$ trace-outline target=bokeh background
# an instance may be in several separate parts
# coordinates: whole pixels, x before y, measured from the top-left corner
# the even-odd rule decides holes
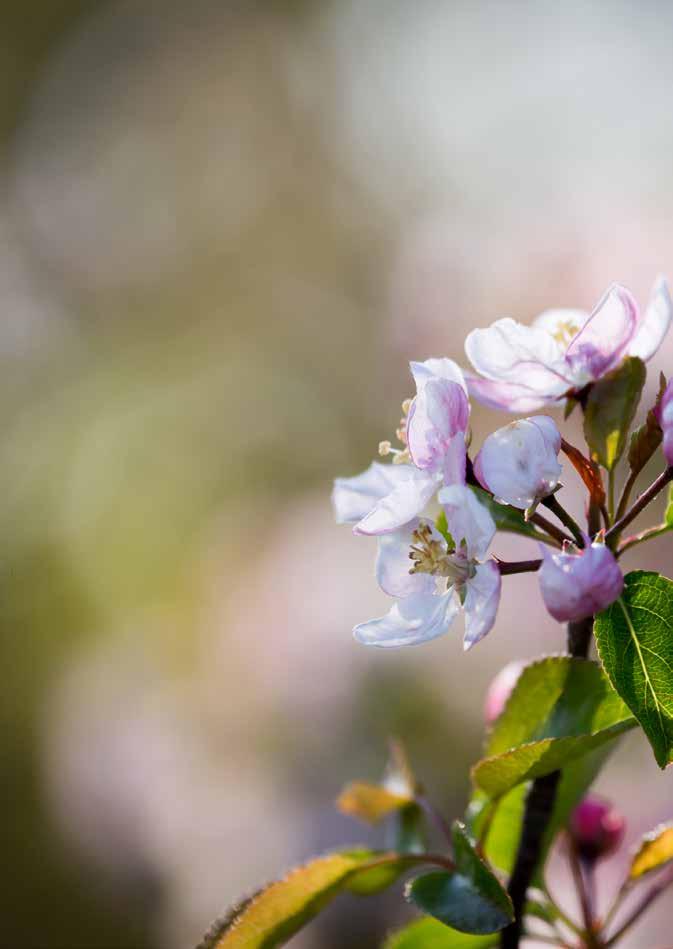
[[[479,756],[484,688],[504,661],[560,649],[562,634],[542,609],[533,578],[509,577],[496,629],[466,657],[457,631],[421,649],[383,653],[355,645],[350,627],[385,607],[373,581],[374,544],[332,524],[331,478],[361,471],[397,424],[400,403],[411,391],[407,360],[445,354],[461,360],[465,332],[507,313],[525,321],[549,305],[591,307],[611,280],[625,282],[644,301],[657,271],[673,273],[672,7],[657,2],[558,3],[355,0],[81,2],[77,0],[28,0],[2,3],[0,85],[0,605],[3,822],[2,947],[189,948],[232,899],[298,861],[334,845],[381,838],[336,813],[331,803],[345,780],[380,776],[389,734],[405,739],[419,775],[448,816],[459,814],[468,793],[467,766]],[[659,774],[643,739],[633,735],[621,745],[599,785],[629,814],[629,840],[673,813],[673,776]],[[291,944],[304,949],[369,948],[407,914],[397,892],[365,903],[344,898]],[[633,949],[670,946],[670,905],[660,905],[625,944]],[[641,551],[638,562],[670,571],[670,543],[664,539]],[[476,409],[475,441],[505,420]],[[524,541],[503,537],[495,549],[505,558],[529,551]],[[579,515],[582,496],[571,471],[566,492]],[[656,367],[672,371],[673,341],[657,356]],[[621,872],[617,857],[602,874],[606,890]],[[562,874],[557,895],[572,905]]]

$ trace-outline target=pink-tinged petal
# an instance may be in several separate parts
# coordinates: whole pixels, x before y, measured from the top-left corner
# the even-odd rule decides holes
[[[465,345],[466,352],[476,371],[487,378],[499,382],[509,382],[520,386],[525,379],[525,386],[540,398],[545,400],[560,396],[574,384],[572,377],[567,377],[562,347],[549,333],[539,327],[522,325],[508,317],[497,321],[486,329],[476,329],[469,333]]]
[[[431,358],[423,362],[411,361],[410,368],[418,391],[432,378],[440,378],[457,383],[467,392],[463,371],[459,365],[449,358]]]
[[[436,579],[428,573],[409,573],[413,563],[410,558],[410,552],[413,541],[412,532],[420,523],[416,520],[400,530],[378,537],[378,549],[376,565],[377,581],[384,592],[392,596],[405,597],[415,593],[431,592],[435,589]],[[433,530],[434,539],[443,542],[443,537]]]
[[[553,420],[545,416],[537,416],[532,418],[513,422],[488,436],[476,458],[474,469],[479,482],[494,495],[497,500],[524,510],[550,494],[556,489],[562,469],[557,457],[562,439]]]
[[[465,436],[463,432],[458,432],[451,440],[446,450],[443,463],[443,467],[444,483],[448,485],[453,484],[465,484],[467,454],[466,449]]]
[[[597,379],[619,363],[626,354],[634,336],[639,320],[638,307],[633,297],[627,289],[619,285],[615,284],[605,293],[585,325],[568,346],[566,359],[578,386]]]
[[[657,408],[657,417],[663,433],[663,450],[666,461],[669,466],[673,464],[673,379],[667,385]]]
[[[356,523],[366,516],[378,502],[387,495],[399,484],[407,480],[414,473],[411,465],[395,465],[373,462],[366,470],[357,476],[335,479],[332,495],[332,501],[337,523]]]
[[[500,599],[501,589],[501,577],[499,569],[494,561],[489,561],[476,567],[475,575],[466,582],[466,595],[464,607],[465,619],[464,650],[470,649],[490,631],[494,624]]]
[[[538,573],[540,587],[545,605],[550,614],[560,622],[575,621],[589,616],[606,608],[621,594],[623,586],[622,573],[611,551],[602,544],[594,543],[578,553],[543,550],[543,564]]]
[[[420,471],[410,466],[404,466],[408,471],[406,478],[395,486],[391,492],[375,504],[371,511],[354,527],[354,533],[366,535],[377,535],[394,531],[404,526],[421,514],[439,486],[439,477],[432,473]]]
[[[466,380],[470,397],[486,407],[516,414],[525,413],[539,409],[548,404],[556,402],[563,393],[547,395],[534,390],[524,385],[505,381],[498,381],[472,376],[468,374]]]
[[[459,432],[465,432],[469,417],[469,404],[463,388],[455,382],[438,378],[431,378],[424,384],[412,402],[407,419],[407,443],[413,462],[418,468],[438,471],[443,468],[444,460],[452,438]]]
[[[438,498],[444,509],[447,519],[448,530],[458,546],[465,540],[467,560],[480,560],[484,558],[497,528],[489,511],[477,498],[472,490],[464,485],[455,484],[441,488]]]
[[[665,278],[660,276],[655,283],[647,306],[628,348],[629,355],[638,357],[644,361],[648,361],[658,350],[670,326],[673,313],[673,304]]]
[[[420,644],[432,640],[445,633],[453,621],[460,608],[455,595],[451,591],[442,595],[423,593],[406,597],[397,601],[385,616],[356,626],[353,632],[356,639],[363,644],[389,648]]]

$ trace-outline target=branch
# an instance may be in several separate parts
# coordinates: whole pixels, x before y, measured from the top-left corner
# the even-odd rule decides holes
[[[501,575],[509,575],[536,571],[542,566],[542,559],[536,559],[511,562],[502,560],[496,557],[495,560]]]
[[[517,855],[508,888],[516,919],[501,934],[500,949],[518,949],[522,937],[523,917],[527,892],[542,855],[542,847],[546,831],[552,816],[561,772],[557,771],[534,780],[527,797]],[[582,620],[568,624],[567,637],[568,650],[574,657],[587,658],[593,627],[593,616]]]

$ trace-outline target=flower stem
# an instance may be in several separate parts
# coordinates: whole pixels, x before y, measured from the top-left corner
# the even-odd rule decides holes
[[[584,537],[580,528],[574,519],[563,507],[558,501],[555,495],[551,495],[540,502],[543,504],[556,515],[556,516],[569,530],[578,546],[582,548],[585,544]]]
[[[641,543],[654,538],[670,531],[672,529],[667,523],[661,523],[624,538],[619,545],[617,551],[617,556],[620,556],[629,549]]]
[[[655,480],[638,498],[631,508],[619,518],[607,532],[605,536],[605,543],[614,545],[614,543],[626,526],[632,522],[637,516],[660,492],[673,478],[673,466],[668,466]]]
[[[627,919],[622,925],[604,944],[605,949],[614,945],[640,917],[649,907],[652,903],[667,887],[673,883],[673,871],[669,871],[658,881],[650,888]]]
[[[632,491],[640,472],[631,470],[625,483],[617,506],[616,519],[619,520],[623,515],[626,509]]]
[[[501,932],[500,949],[518,949],[522,935],[523,916],[527,892],[542,856],[542,850],[545,834],[553,813],[561,771],[556,771],[542,777],[535,779],[527,796],[517,854],[508,889],[514,910],[514,922]],[[587,658],[593,627],[593,616],[582,620],[568,624],[567,637],[568,650],[574,657]]]
[[[552,537],[556,541],[558,542],[558,546],[562,546],[564,542],[570,539],[561,529],[538,512],[534,512],[529,518],[529,521],[539,527]]]

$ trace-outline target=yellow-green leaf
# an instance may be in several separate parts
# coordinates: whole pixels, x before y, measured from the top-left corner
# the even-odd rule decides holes
[[[317,858],[291,871],[282,879],[267,886],[227,915],[221,923],[215,924],[200,945],[198,949],[271,949],[282,945],[320,911],[342,889],[352,882],[354,891],[363,893],[374,892],[391,882],[409,866],[409,861],[396,853],[377,853],[364,849],[330,854]],[[358,875],[361,882],[364,874],[387,869],[388,873],[378,878],[376,886],[358,886]]]
[[[646,376],[644,363],[638,357],[628,357],[618,368],[607,374],[591,387],[585,408],[584,433],[592,453],[592,457],[610,471],[622,455],[626,444],[627,436],[639,402]]]
[[[355,781],[346,786],[338,798],[336,803],[339,810],[346,815],[357,818],[365,822],[374,824],[411,803],[413,799],[408,796],[391,792],[382,786],[362,781]]]
[[[462,933],[430,917],[418,919],[401,930],[391,935],[384,944],[384,949],[490,949],[498,944],[492,935],[478,936]]]
[[[632,861],[629,876],[633,880],[640,878],[647,873],[660,868],[673,859],[673,823],[661,825],[651,832],[643,837],[641,844]]]

